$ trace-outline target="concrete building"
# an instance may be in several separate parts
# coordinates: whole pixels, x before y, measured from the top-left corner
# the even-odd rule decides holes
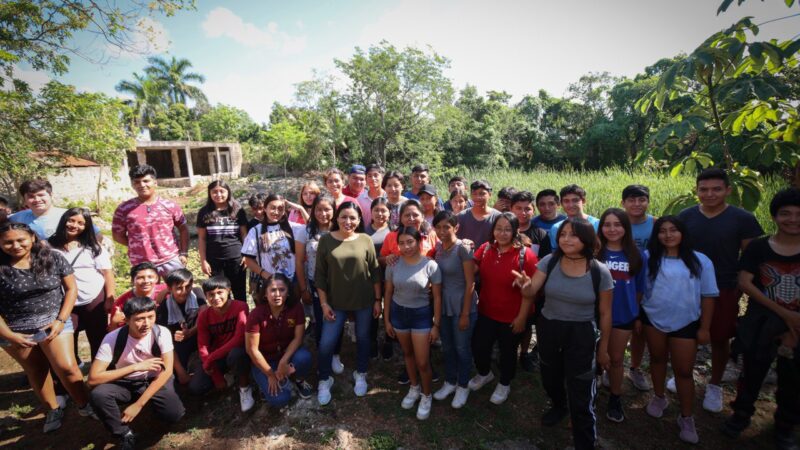
[[[139,164],[149,164],[156,169],[160,185],[174,187],[188,187],[193,186],[199,182],[205,182],[220,178],[237,178],[241,175],[242,163],[242,153],[239,143],[180,141],[136,141],[136,152],[128,152],[127,163],[129,167]]]

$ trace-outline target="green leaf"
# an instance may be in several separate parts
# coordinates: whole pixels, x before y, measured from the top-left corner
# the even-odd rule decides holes
[[[691,193],[687,193],[676,197],[671,200],[666,206],[662,213],[662,216],[667,215],[676,215],[681,211],[686,208],[697,204],[698,203],[697,199],[695,195]]]
[[[718,15],[727,10],[733,1],[734,0],[723,0],[723,1],[720,5],[717,11],[717,15]],[[785,1],[789,1],[791,0],[787,0]]]
[[[670,171],[670,176],[674,178],[678,177],[682,171],[685,165],[681,162],[674,165]]]
[[[687,159],[684,165],[684,171],[690,175],[694,174],[696,170],[696,164],[697,164],[695,159],[689,158],[691,159]]]

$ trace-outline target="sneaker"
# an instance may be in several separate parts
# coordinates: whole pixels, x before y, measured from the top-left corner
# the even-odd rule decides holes
[[[448,382],[445,382],[442,387],[433,394],[433,398],[440,401],[446,399],[450,395],[456,391],[456,385],[452,384]]]
[[[717,413],[721,412],[723,408],[723,392],[721,387],[713,384],[708,384],[706,387],[705,396],[703,402],[703,408],[708,411],[712,412]]]
[[[750,419],[741,415],[734,413],[724,422],[720,430],[727,436],[734,439],[738,438],[743,431],[748,427],[750,423]]]
[[[680,429],[679,437],[682,441],[693,444],[697,444],[699,442],[699,438],[696,431],[693,416],[683,417],[679,415],[677,419],[678,424]]]
[[[666,397],[659,397],[654,395],[651,399],[646,407],[646,411],[649,416],[656,418],[662,418],[664,410],[668,407],[669,402]]]
[[[567,406],[551,406],[551,408],[546,411],[541,420],[542,425],[550,427],[554,426],[558,424],[567,416],[569,412]]]
[[[637,368],[631,368],[629,372],[629,378],[635,388],[641,391],[645,392],[650,391],[651,387],[649,382],[643,372]]]
[[[455,409],[459,409],[465,405],[468,399],[469,394],[471,389],[459,386],[455,389],[455,394],[451,403],[451,407]]]
[[[607,419],[617,423],[623,422],[625,417],[624,412],[622,405],[621,398],[618,396],[611,395],[609,398],[608,406],[606,415]]]
[[[603,387],[608,388],[610,387],[610,380],[609,375],[607,371],[603,371],[603,372],[601,376],[601,383]]]
[[[366,373],[362,373],[355,371],[353,372],[354,386],[354,392],[357,397],[362,397],[366,395],[368,388],[366,377]]]
[[[388,361],[392,358],[394,353],[393,344],[391,341],[386,340],[383,344],[381,352],[381,355],[384,361]]]
[[[397,380],[398,384],[402,385],[406,385],[410,383],[409,377],[405,368],[406,367],[403,367],[398,375]]]
[[[65,409],[67,405],[68,401],[68,396],[66,395],[56,395],[56,401],[60,409]]]
[[[303,399],[308,399],[311,397],[313,390],[312,386],[308,382],[304,380],[299,380],[294,382],[297,390],[298,396]]]
[[[421,396],[420,385],[412,385],[409,389],[408,393],[403,397],[401,404],[402,409],[411,409],[417,401]]]
[[[421,395],[419,404],[417,410],[416,416],[418,420],[426,420],[430,415],[431,408],[432,404],[432,395]]]
[[[468,382],[468,386],[470,390],[475,391],[479,390],[481,388],[486,384],[492,381],[494,378],[493,372],[492,374],[491,370],[488,374],[484,375],[477,374]]]
[[[93,410],[93,409],[89,403],[88,403],[82,407],[79,407],[78,410],[79,415],[83,417],[89,417],[95,420],[99,421],[99,417],[97,416]]]
[[[674,377],[670,377],[672,378],[669,378],[666,384],[666,389],[670,392],[674,394],[677,394],[677,389]]]
[[[503,385],[502,383],[498,383],[493,393],[490,398],[490,402],[497,405],[504,403],[507,399],[510,392],[510,385]]]
[[[781,450],[797,450],[799,447],[792,428],[776,427],[775,430],[775,448]]]
[[[129,430],[126,434],[120,437],[118,447],[122,450],[134,450],[136,447],[136,441],[135,436],[133,432]]]
[[[434,369],[432,369],[432,382],[435,383],[439,382],[440,380],[440,374]]]
[[[530,352],[526,352],[528,353],[521,354],[519,360],[520,367],[525,371],[530,373],[538,370],[539,366],[538,357],[537,358],[538,353]]]
[[[329,377],[325,380],[320,380],[318,383],[318,396],[317,394],[319,404],[323,406],[328,404],[331,399],[331,394],[330,390],[334,382],[333,377]]]
[[[56,408],[47,412],[43,429],[43,433],[48,433],[54,431],[58,429],[62,426],[62,420],[64,415],[64,411],[60,408]]]
[[[333,373],[338,375],[343,373],[345,368],[341,360],[339,355],[333,355],[331,365],[331,369]]]
[[[253,395],[252,388],[249,386],[243,388],[239,388],[240,401],[241,411],[246,412],[253,408],[255,401]]]

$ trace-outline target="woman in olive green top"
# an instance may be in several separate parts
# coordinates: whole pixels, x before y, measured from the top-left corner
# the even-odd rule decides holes
[[[365,232],[359,205],[350,201],[345,201],[337,207],[330,233],[320,239],[317,252],[315,276],[315,284],[320,299],[324,320],[318,354],[318,400],[321,405],[329,404],[331,398],[330,389],[333,383],[331,364],[334,348],[342,332],[348,313],[352,313],[355,318],[355,327],[357,338],[357,367],[353,374],[355,384],[354,391],[357,396],[364,396],[367,391],[366,373],[370,354],[369,332],[372,318],[378,317],[381,311],[381,290],[379,266],[372,240]]]

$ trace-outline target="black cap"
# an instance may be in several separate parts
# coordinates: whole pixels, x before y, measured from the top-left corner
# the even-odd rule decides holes
[[[432,196],[436,196],[437,194],[436,187],[431,184],[426,184],[424,185],[423,185],[418,194],[426,193]]]

